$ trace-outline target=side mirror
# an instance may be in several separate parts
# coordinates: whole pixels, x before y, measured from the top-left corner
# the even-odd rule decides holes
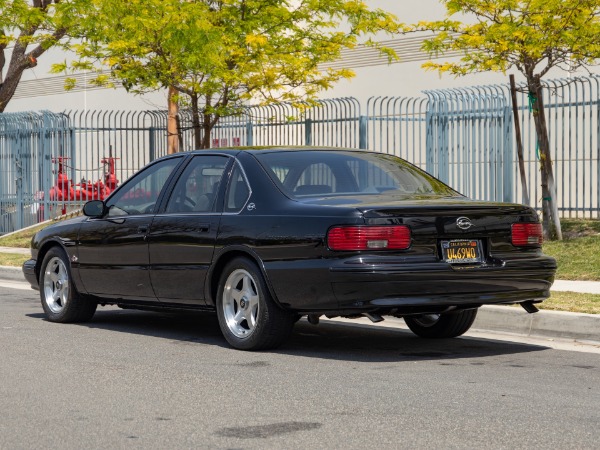
[[[93,218],[98,218],[104,216],[107,208],[103,201],[97,200],[93,200],[86,203],[83,208],[83,215]]]

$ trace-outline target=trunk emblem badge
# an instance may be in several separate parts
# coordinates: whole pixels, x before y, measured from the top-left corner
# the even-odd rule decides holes
[[[471,221],[468,217],[459,217],[456,221],[456,226],[462,230],[466,230],[472,227],[473,225]]]

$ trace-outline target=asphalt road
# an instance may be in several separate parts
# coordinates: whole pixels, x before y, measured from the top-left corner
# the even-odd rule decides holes
[[[600,440],[600,350],[596,347],[562,345],[562,351],[549,341],[514,342],[478,335],[443,341],[423,341],[404,330],[335,324],[311,325],[299,322],[289,343],[276,352],[249,353],[228,349],[213,316],[196,314],[165,314],[100,308],[92,322],[84,325],[53,324],[44,320],[36,292],[0,287],[0,449],[37,448],[324,448],[566,448],[598,448]]]

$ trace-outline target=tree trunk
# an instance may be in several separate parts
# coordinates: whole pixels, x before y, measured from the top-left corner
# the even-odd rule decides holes
[[[539,149],[540,167],[542,194],[542,207],[544,238],[550,240],[558,239],[562,241],[562,234],[558,212],[550,148],[544,110],[542,86],[538,75],[528,79],[528,88],[534,100],[532,111],[533,113]]]
[[[31,55],[25,55],[26,48],[18,41],[14,46],[6,76],[0,86],[0,112],[4,112],[9,102],[13,97],[24,71],[29,68],[34,67],[37,65],[36,59]]]
[[[510,81],[512,105],[514,121],[515,133],[517,148],[520,178],[522,187],[522,202],[530,207],[529,193],[526,178],[525,168],[524,164],[523,147],[520,125],[517,100],[515,80],[513,73],[509,77]]]
[[[179,109],[176,97],[177,95],[177,90],[173,86],[169,86],[168,93],[168,110],[167,127],[168,149],[168,154],[173,154],[179,152],[180,148],[179,130],[178,123],[178,115]]]
[[[213,127],[211,123],[211,115],[204,113],[203,116],[203,120],[202,125],[203,133],[201,147],[202,149],[206,149],[211,148],[211,132]]]
[[[194,135],[194,145],[195,149],[205,148],[209,147],[202,147],[202,137],[200,121],[199,101],[198,94],[193,94],[195,95],[191,95],[192,115],[192,123]]]

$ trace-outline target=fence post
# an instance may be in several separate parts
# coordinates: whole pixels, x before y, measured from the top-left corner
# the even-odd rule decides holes
[[[361,115],[359,118],[359,149],[368,149],[368,120],[367,116]]]
[[[514,202],[514,179],[513,160],[514,156],[513,151],[513,130],[512,111],[511,107],[506,106],[504,109],[504,129],[505,131],[503,140],[504,144],[503,159],[503,202]]]
[[[155,135],[155,127],[152,126],[148,128],[149,134],[149,162],[150,162],[154,161],[155,157],[156,148]]]
[[[445,99],[443,105],[445,107],[438,123],[438,131],[439,135],[438,142],[439,142],[438,149],[438,159],[439,163],[437,176],[446,183],[450,183],[449,176],[449,159],[450,145],[449,138],[450,112],[449,103],[447,99]]]
[[[16,216],[15,230],[24,228],[23,213],[23,175],[22,158],[24,140],[21,132],[17,132],[15,136],[16,138],[16,146],[15,159],[16,177],[15,181],[16,185]]]
[[[246,145],[248,146],[252,146],[254,145],[253,132],[253,125],[251,121],[246,122]]]
[[[39,153],[42,155],[42,190],[44,193],[44,215],[43,219],[47,220],[51,218],[50,209],[52,204],[49,197],[51,188],[53,185],[52,168],[53,170],[52,155],[52,150],[50,145],[46,145],[46,142],[40,139],[42,143]],[[58,204],[55,199],[54,207],[58,209]],[[40,134],[44,132],[44,129],[38,131]],[[46,118],[44,115],[44,124],[46,124]],[[56,156],[62,156],[61,154]]]
[[[433,174],[435,161],[434,154],[434,141],[433,134],[434,124],[433,103],[430,98],[428,103],[428,107],[426,113],[426,165],[425,169],[428,173]]]
[[[305,121],[305,145],[308,146],[312,146],[313,139],[312,132],[312,119],[310,118],[306,118]]]

